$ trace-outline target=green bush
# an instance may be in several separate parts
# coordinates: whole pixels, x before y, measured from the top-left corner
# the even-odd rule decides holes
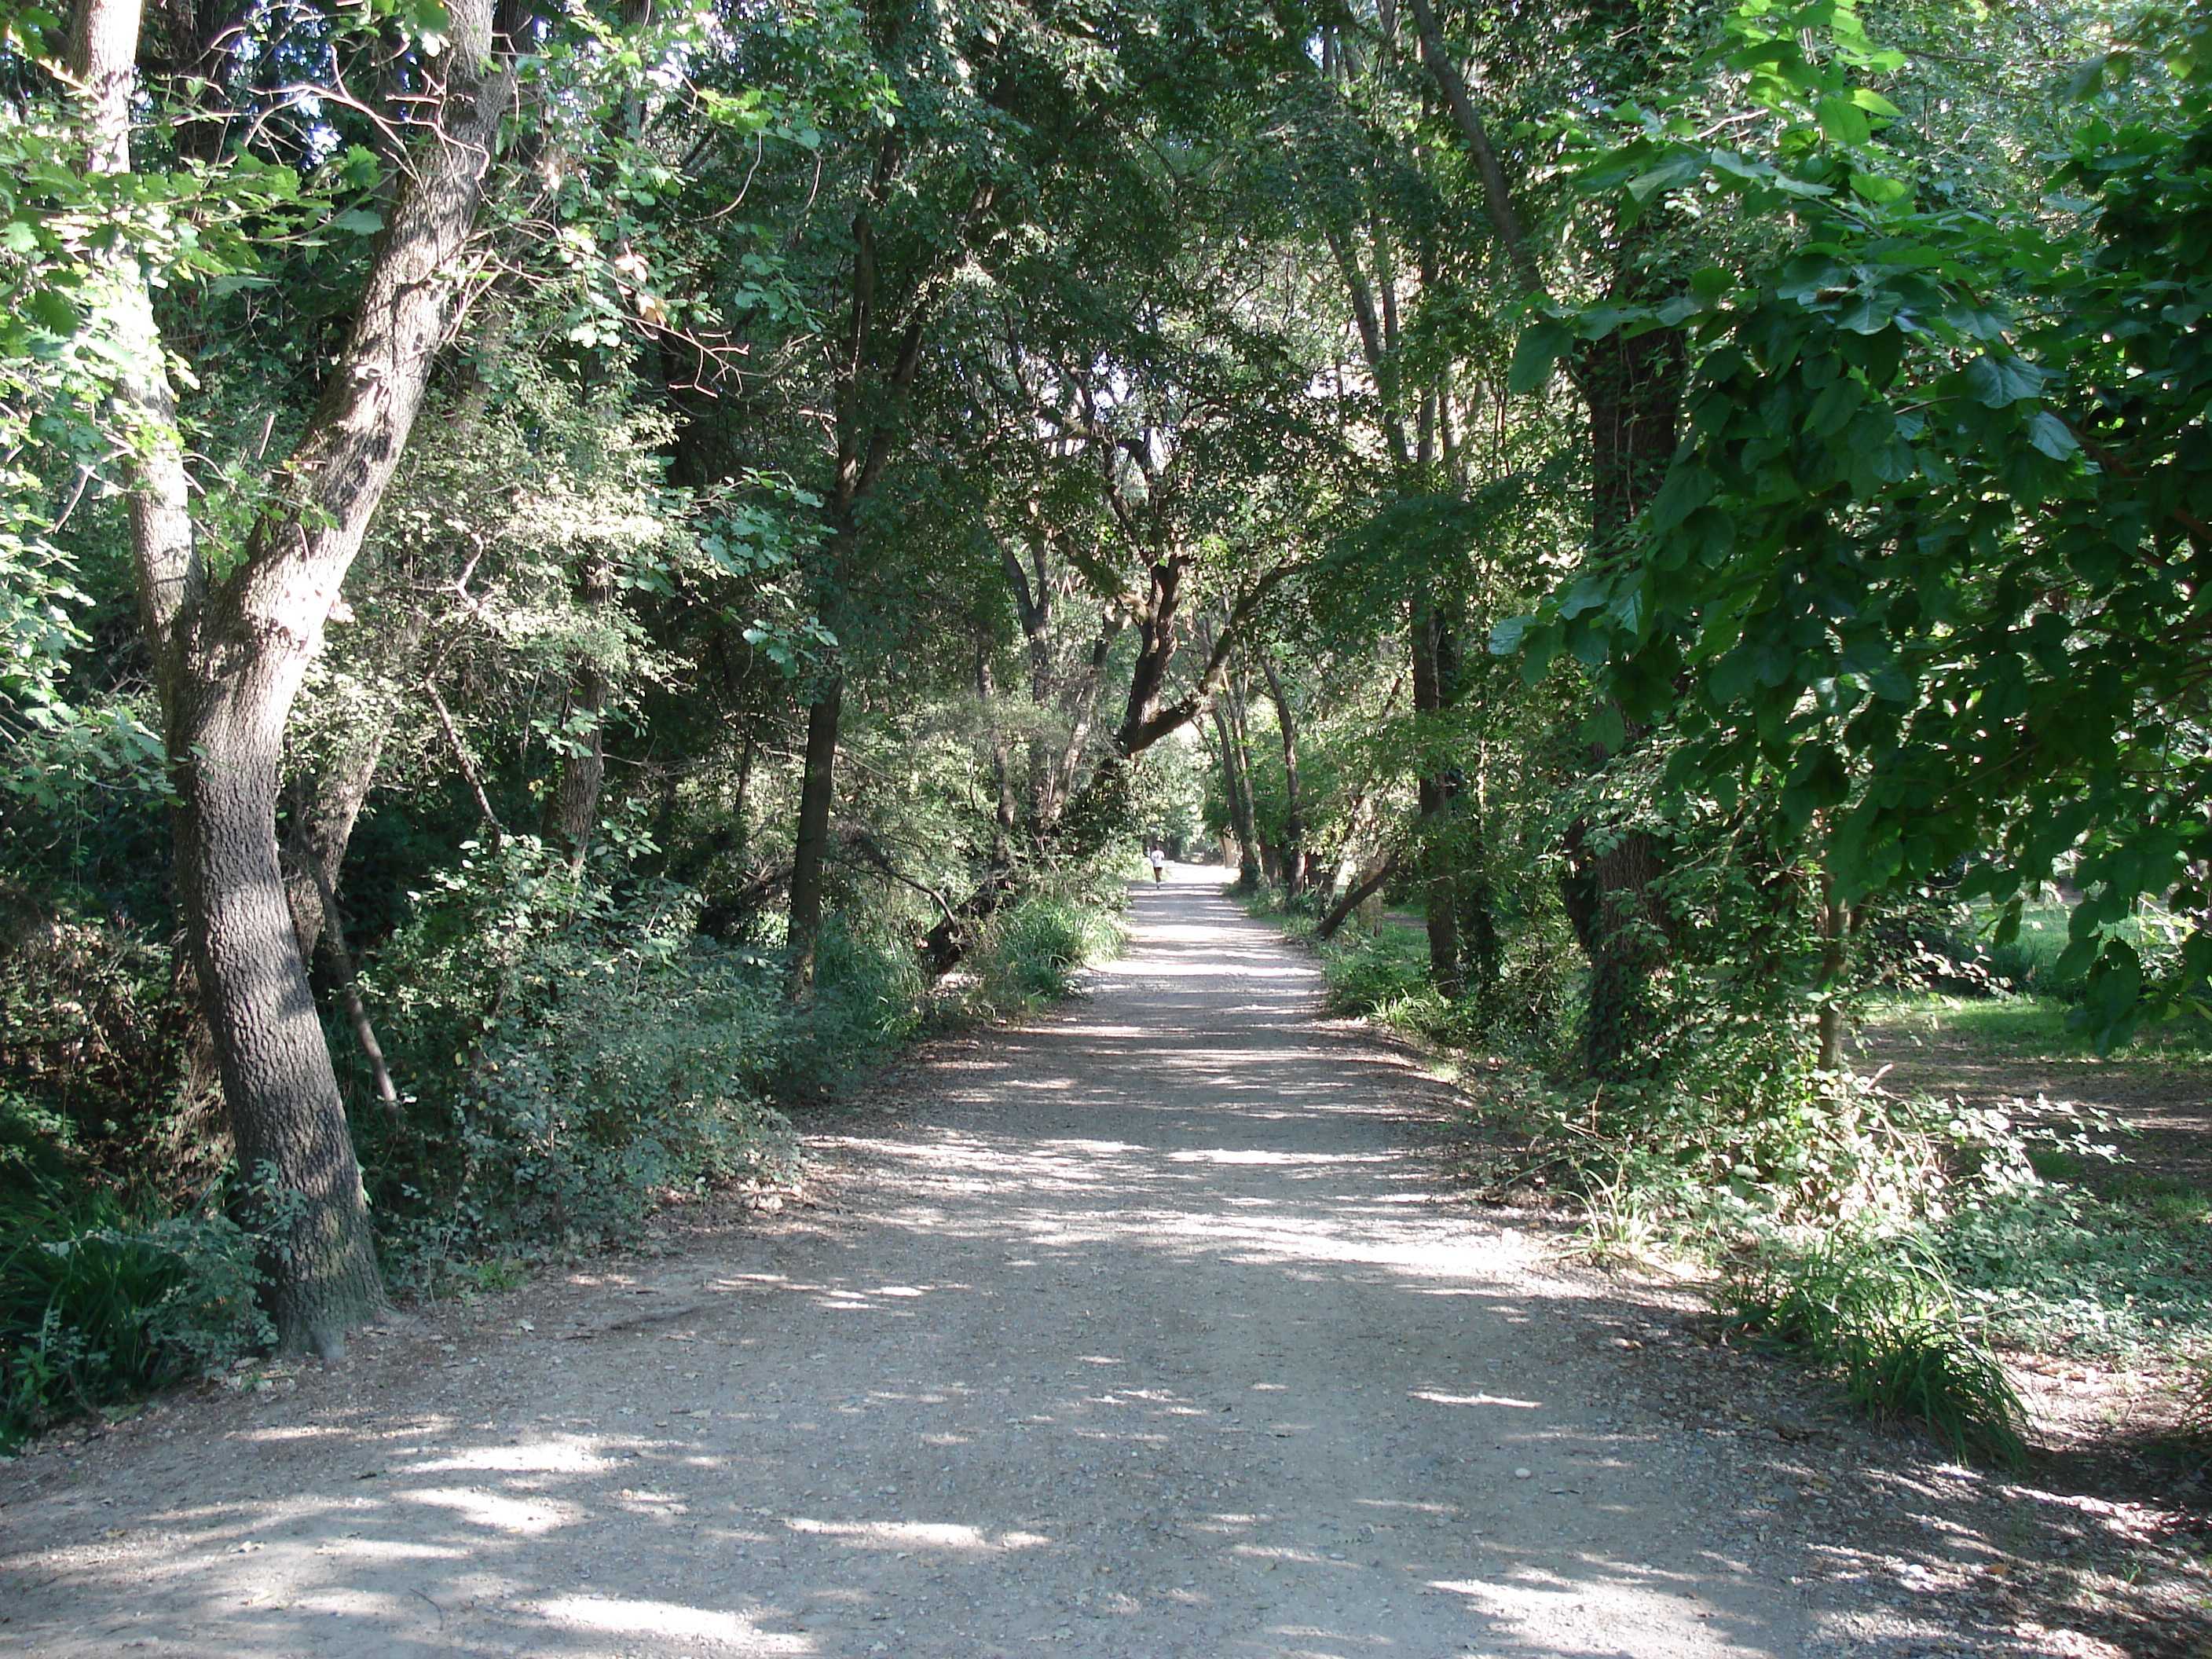
[[[519,840],[465,865],[427,896],[376,966],[376,991],[390,1008],[394,1066],[409,1092],[398,1122],[362,1132],[390,1276],[403,1288],[428,1289],[459,1261],[489,1252],[535,1260],[625,1242],[666,1194],[740,1176],[783,1179],[794,1155],[787,1124],[764,1098],[793,1046],[775,963],[701,939],[691,928],[693,896],[679,890],[651,887],[619,903],[534,844]],[[826,950],[832,1006],[843,1007],[839,952]]]
[[[204,1185],[212,1169],[183,1170],[169,1131],[185,1091],[189,1017],[171,988],[171,957],[167,948],[114,921],[94,919],[69,903],[0,879],[0,1175],[25,1162],[94,1166],[130,1186],[164,1181],[190,1188]]]
[[[1800,1351],[1835,1369],[1851,1401],[1878,1419],[1917,1423],[1954,1455],[2016,1466],[2024,1460],[2025,1407],[1998,1361],[1971,1333],[1961,1316],[1957,1296],[1939,1265],[1907,1239],[1844,1234],[1804,1250],[1772,1241],[1737,1258],[1724,1282],[1723,1302],[1741,1327],[1772,1345]]]
[[[219,1370],[240,1353],[267,1346],[274,1333],[254,1298],[259,1285],[253,1237],[221,1218],[179,1218],[149,1223],[131,1219],[107,1197],[83,1200],[73,1212],[55,1200],[17,1194],[0,1227],[0,1449],[8,1449],[59,1418],[130,1399],[195,1373]]]

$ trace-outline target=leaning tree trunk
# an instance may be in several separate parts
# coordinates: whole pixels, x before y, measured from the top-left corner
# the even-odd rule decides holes
[[[349,1127],[287,901],[276,832],[283,732],[290,707],[419,408],[514,76],[495,58],[491,0],[452,0],[449,42],[417,118],[428,123],[374,259],[349,339],[304,434],[234,568],[218,579],[192,544],[182,455],[143,272],[118,273],[125,317],[154,353],[118,390],[118,413],[135,440],[125,476],[133,507],[134,551],[176,799],[173,829],[180,903],[241,1170],[271,1191],[270,1302],[283,1346],[337,1356],[350,1328],[374,1318],[386,1306]],[[92,109],[95,169],[127,171],[131,76],[138,24],[136,0],[84,0],[76,31],[78,65]]]

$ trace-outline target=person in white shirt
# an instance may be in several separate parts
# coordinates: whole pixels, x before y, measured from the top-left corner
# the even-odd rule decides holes
[[[1167,860],[1165,854],[1162,848],[1156,845],[1149,850],[1148,857],[1154,874],[1156,884],[1163,883],[1164,878],[1164,866]]]

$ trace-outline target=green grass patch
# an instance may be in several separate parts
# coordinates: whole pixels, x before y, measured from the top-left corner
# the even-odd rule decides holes
[[[1993,1060],[2076,1062],[2102,1059],[2110,1063],[2132,1062],[2212,1066],[2212,1022],[2186,1015],[2140,1029],[2129,1045],[2108,1056],[2098,1057],[2090,1035],[2075,1023],[2074,1006],[2058,998],[2033,994],[1966,997],[1932,994],[1874,999],[1864,1006],[1864,1025],[1888,1030],[1909,1042],[1960,1047]]]
[[[1767,1345],[1801,1352],[1834,1370],[1850,1401],[1879,1421],[1916,1423],[1958,1458],[2017,1467],[2025,1458],[2025,1407],[1998,1361],[1971,1329],[1955,1291],[1940,1263],[1908,1239],[1844,1236],[1801,1249],[1771,1241],[1734,1261],[1723,1282],[1722,1303],[1741,1328]]]
[[[999,917],[973,960],[985,1000],[995,1012],[1015,1012],[1066,998],[1073,992],[1077,975],[1085,967],[1116,957],[1126,943],[1126,931],[1118,915],[1080,897],[1043,895],[1027,899]]]

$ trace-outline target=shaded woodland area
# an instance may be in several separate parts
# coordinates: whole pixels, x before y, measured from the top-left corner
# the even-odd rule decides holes
[[[2196,1177],[2130,1176],[2099,1112],[1883,1084],[1860,1042],[1942,1006],[2028,1012],[2045,1047],[2200,1056],[2211,915],[2212,451],[2212,68],[2203,15],[2088,6],[1366,3],[377,0],[364,8],[84,0],[71,16],[2,11],[0,721],[0,1431],[9,1438],[272,1346],[325,1355],[401,1304],[621,1243],[672,1197],[782,1188],[796,1169],[789,1118],[918,1033],[1023,1013],[1107,952],[1140,848],[1200,858],[1322,950],[1338,1003],[1460,1058],[1484,1119],[1471,1184],[1566,1194],[1607,1249],[1705,1264],[1732,1329],[1813,1354],[1868,1408],[1975,1459],[2017,1461],[2029,1426],[2005,1363],[2058,1352],[2162,1378],[2179,1436],[2204,1397],[2207,1200]]]

